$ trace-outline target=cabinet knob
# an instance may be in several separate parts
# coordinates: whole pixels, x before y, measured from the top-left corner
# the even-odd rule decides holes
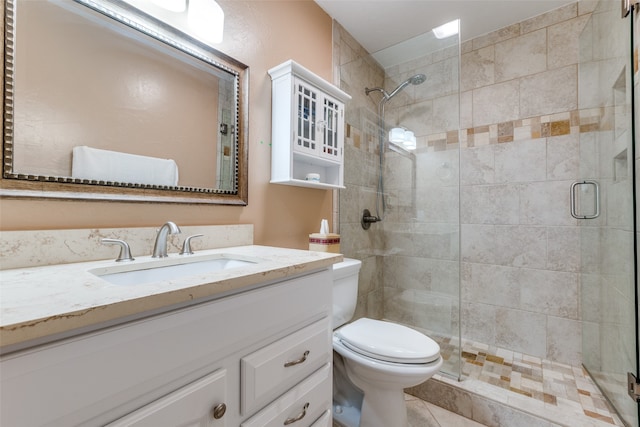
[[[212,415],[214,419],[219,419],[223,417],[226,411],[226,405],[223,403],[221,403],[217,405],[212,409]]]

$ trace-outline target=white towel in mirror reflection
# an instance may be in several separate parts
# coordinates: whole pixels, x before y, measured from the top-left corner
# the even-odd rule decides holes
[[[93,148],[85,146],[77,146],[73,148],[72,173],[73,178],[140,184],[174,186],[178,186],[178,168],[175,160],[151,157]]]

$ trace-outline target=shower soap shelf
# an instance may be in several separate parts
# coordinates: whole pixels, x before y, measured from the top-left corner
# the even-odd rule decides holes
[[[301,186],[310,188],[331,189],[343,188],[344,127],[344,115],[345,103],[352,97],[294,61],[290,60],[269,70],[272,81],[272,146],[271,183]],[[310,175],[316,178],[309,179]]]

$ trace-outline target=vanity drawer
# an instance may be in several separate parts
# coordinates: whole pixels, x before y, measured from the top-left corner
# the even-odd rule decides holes
[[[328,363],[248,420],[242,423],[240,427],[280,427],[284,426],[299,427],[316,427],[317,421],[321,421],[323,413],[330,412],[332,396],[331,365]],[[317,426],[323,426],[322,422]]]
[[[263,406],[277,396],[331,360],[330,325],[326,317],[260,349],[246,356],[241,359],[241,405],[243,414],[247,414]]]

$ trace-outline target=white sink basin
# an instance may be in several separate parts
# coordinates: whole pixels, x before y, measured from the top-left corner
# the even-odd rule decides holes
[[[213,273],[259,263],[259,259],[243,259],[237,256],[220,254],[213,257],[201,258],[160,259],[133,265],[126,265],[88,270],[92,274],[112,284],[129,286],[173,280],[194,275]]]

